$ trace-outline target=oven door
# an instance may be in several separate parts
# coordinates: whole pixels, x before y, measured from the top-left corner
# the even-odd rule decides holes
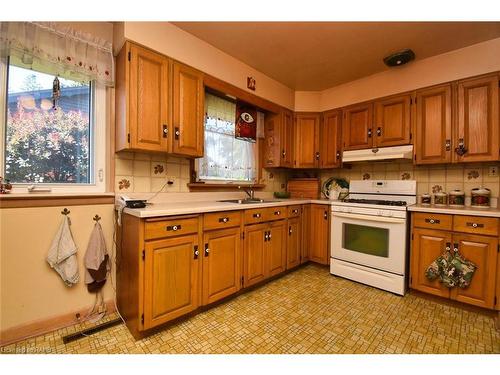
[[[405,270],[406,246],[406,219],[402,218],[385,217],[359,214],[333,212],[331,223],[331,257],[337,259],[397,274],[403,275]]]

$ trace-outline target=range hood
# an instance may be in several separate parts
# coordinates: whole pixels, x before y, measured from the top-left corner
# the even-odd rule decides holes
[[[342,161],[345,163],[363,161],[377,161],[384,160],[407,159],[413,159],[413,145],[406,145],[404,146],[399,146],[378,148],[368,149],[349,151],[344,151],[342,155]]]

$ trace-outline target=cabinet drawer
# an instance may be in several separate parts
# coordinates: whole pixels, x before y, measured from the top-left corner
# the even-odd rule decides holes
[[[459,232],[488,235],[497,236],[498,234],[498,219],[494,218],[471,216],[454,215],[453,230]]]
[[[149,240],[159,238],[164,238],[171,237],[188,234],[198,233],[198,227],[199,221],[198,217],[193,217],[189,218],[185,218],[162,220],[156,220],[146,221],[145,226],[145,240]]]
[[[257,223],[260,223],[266,221],[266,214],[267,216],[266,208],[259,208],[255,209],[251,209],[245,210],[244,217],[244,219],[245,225]]]
[[[288,215],[289,218],[298,217],[301,215],[301,206],[299,205],[292,205],[294,206],[289,206],[287,207]]]
[[[208,213],[204,215],[204,230],[218,229],[234,227],[240,225],[241,221],[241,211],[222,211],[224,212]]]
[[[450,230],[452,229],[452,215],[441,214],[429,213],[413,213],[413,225],[416,227]]]
[[[265,221],[272,221],[287,218],[287,212],[288,214],[287,206],[281,206],[279,207],[275,207],[267,208],[266,210],[265,217]]]

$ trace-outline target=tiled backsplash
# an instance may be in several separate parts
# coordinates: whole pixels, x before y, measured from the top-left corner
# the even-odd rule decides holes
[[[491,198],[498,198],[500,189],[500,180],[498,176],[493,177],[488,175],[489,166],[495,166],[500,167],[500,163],[496,162],[488,163],[460,164],[420,166],[414,166],[411,161],[406,162],[396,162],[356,163],[352,165],[352,169],[343,168],[336,170],[323,171],[321,174],[321,181],[323,182],[328,178],[333,176],[338,177],[342,177],[348,180],[355,179],[415,179],[417,182],[417,195],[421,195],[424,193],[432,193],[439,189],[446,192],[456,189],[464,190],[467,197],[470,196],[471,189],[481,186],[485,187],[491,190]]]
[[[190,188],[186,187],[190,180],[190,172],[189,159],[163,155],[159,154],[151,154],[128,152],[120,152],[115,155],[115,192],[119,193],[134,192],[158,192],[167,181],[172,181],[174,184],[168,184],[161,190],[164,192],[188,192]],[[277,170],[263,170],[262,177],[260,182],[266,184],[264,191],[268,192],[281,191],[286,190],[286,185],[287,175],[285,171]]]

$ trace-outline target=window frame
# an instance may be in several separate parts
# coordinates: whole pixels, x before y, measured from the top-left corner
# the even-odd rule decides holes
[[[90,133],[89,152],[90,160],[89,164],[90,176],[90,183],[38,183],[34,184],[41,189],[50,189],[49,194],[68,193],[102,193],[106,191],[107,181],[106,155],[107,149],[107,97],[105,85],[92,81],[90,83]],[[0,175],[5,177],[6,137],[7,115],[8,85],[9,58],[0,58],[0,145]],[[12,183],[13,189],[10,194],[29,193],[28,188],[33,183]]]

